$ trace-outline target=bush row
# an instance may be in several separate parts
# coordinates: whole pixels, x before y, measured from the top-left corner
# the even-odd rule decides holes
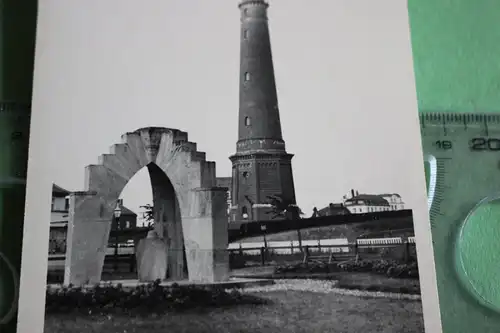
[[[240,304],[263,304],[265,300],[249,295],[244,295],[236,290],[226,291],[214,288],[206,288],[199,286],[180,286],[174,283],[170,286],[161,286],[159,281],[147,285],[143,285],[132,288],[125,288],[121,285],[97,285],[91,288],[76,288],[71,286],[59,288],[47,288],[46,295],[46,313],[58,313],[81,312],[89,314],[121,313],[126,314],[132,311],[136,314],[144,314],[159,313],[169,311],[178,311],[196,308],[230,306]]]
[[[404,263],[394,260],[385,260],[355,260],[337,263],[325,264],[327,263],[303,263],[291,265],[286,265],[275,267],[275,274],[294,273],[323,273],[346,272],[363,272],[381,274],[395,278],[419,278],[418,265],[416,261],[408,263]]]
[[[382,285],[371,285],[352,283],[340,280],[337,286],[339,288],[352,290],[374,292],[385,292],[405,294],[414,295],[421,295],[420,285],[411,286],[413,285],[402,286]]]

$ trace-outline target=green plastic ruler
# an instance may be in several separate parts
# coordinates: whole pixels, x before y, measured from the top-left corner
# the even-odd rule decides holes
[[[21,266],[22,248],[24,229],[25,183],[28,159],[28,153],[33,77],[38,2],[34,0],[0,0],[0,333],[13,333],[17,331],[17,317],[18,289]]]
[[[26,178],[27,171],[30,121],[30,104],[24,105],[16,103],[5,103],[0,103],[0,146],[2,154],[0,161],[0,238],[1,242],[0,247],[0,331],[4,333],[3,326],[9,327],[5,332],[15,332],[15,319],[21,258],[22,244]]]
[[[443,333],[500,332],[500,115],[484,114],[423,113],[420,117],[422,141],[424,154],[430,215]]]

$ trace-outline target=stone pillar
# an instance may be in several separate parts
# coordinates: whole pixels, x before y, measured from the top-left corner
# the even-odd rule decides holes
[[[70,198],[70,206],[67,237],[67,248],[65,265],[64,284],[67,285],[71,284],[76,285],[91,284],[100,283],[103,265],[108,243],[111,226],[111,211],[94,192],[74,192]]]
[[[167,255],[168,251],[165,242],[159,238],[156,230],[148,231],[147,237],[141,240],[138,245],[136,253],[138,277],[140,282],[150,282],[158,280],[164,280],[167,272],[167,266],[168,262]]]
[[[226,205],[226,196],[227,188],[216,187],[212,188],[197,188],[190,191],[189,196],[189,212],[182,219],[182,225],[184,233],[189,280],[195,282],[212,282],[225,281],[229,279],[229,258],[227,249],[228,245],[228,223]]]

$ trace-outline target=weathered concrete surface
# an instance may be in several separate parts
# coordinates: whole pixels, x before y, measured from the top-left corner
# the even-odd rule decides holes
[[[141,240],[137,246],[136,255],[137,262],[138,280],[141,282],[152,282],[159,279],[164,280],[167,273],[167,265],[168,261],[167,257],[168,249],[163,239],[160,239],[156,231],[153,230],[148,233],[147,237]]]
[[[78,282],[85,283],[97,283],[96,279],[90,277],[100,277],[101,273],[108,241],[111,224],[109,219],[104,217],[105,203],[96,197],[96,193],[88,192],[76,192],[71,195],[70,200],[70,207],[67,240],[67,248],[65,266],[65,280],[66,284]],[[92,216],[87,217],[85,212],[92,212]],[[78,223],[70,223],[75,220],[75,216]]]
[[[99,157],[98,164],[87,166],[85,174],[85,191],[71,194],[68,234],[68,249],[65,265],[65,284],[81,285],[87,283],[96,283],[100,281],[105,252],[108,242],[112,218],[116,202],[124,187],[137,171],[147,166],[152,180],[154,206],[158,208],[157,216],[159,223],[154,227],[165,241],[168,249],[168,274],[170,279],[181,280],[186,278],[184,260],[185,227],[192,225],[183,221],[190,221],[191,213],[203,219],[205,225],[213,225],[220,229],[226,228],[227,238],[227,214],[224,225],[210,222],[211,217],[205,214],[197,213],[201,208],[197,210],[189,200],[193,189],[207,188],[217,193],[224,193],[212,187],[216,186],[215,163],[205,160],[205,153],[197,151],[195,143],[189,142],[187,133],[174,129],[150,127],[140,129],[122,136],[122,143],[113,145],[110,150],[110,154],[104,154]],[[204,240],[201,230],[196,234],[192,228],[188,240],[208,249],[209,242]],[[218,221],[225,209],[214,215],[213,219]],[[194,276],[199,276],[199,270],[195,270]],[[191,263],[191,270],[198,266]],[[209,279],[214,279],[208,270]],[[222,257],[218,261],[226,260]]]
[[[191,281],[204,282],[217,282],[229,279],[229,264],[227,248],[228,244],[226,190],[223,188],[200,188],[191,190],[189,198],[190,209],[187,215],[182,218],[189,276]]]

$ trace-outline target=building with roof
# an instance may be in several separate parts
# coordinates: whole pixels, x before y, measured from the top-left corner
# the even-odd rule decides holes
[[[51,225],[63,224],[66,225],[68,219],[69,205],[69,196],[71,192],[53,183],[52,190],[51,217],[51,222],[50,220]]]
[[[395,193],[375,194],[360,194],[358,191],[352,190],[349,195],[344,196],[343,201],[343,205],[353,214],[377,212],[402,210],[405,209],[405,205],[400,195]]]
[[[387,200],[392,210],[403,210],[405,205],[400,195],[396,193],[387,193],[385,194],[380,194],[381,197]]]
[[[350,210],[346,208],[343,203],[330,203],[328,206],[318,210],[314,206],[313,212],[313,216],[310,217],[317,217],[328,216],[339,215],[350,214]]]

